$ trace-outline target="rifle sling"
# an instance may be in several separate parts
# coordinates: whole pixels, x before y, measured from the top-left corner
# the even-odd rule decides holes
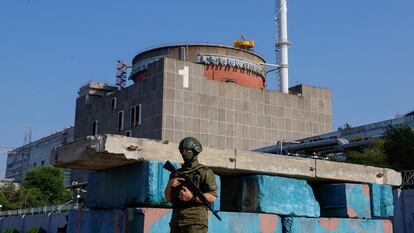
[[[196,166],[195,167],[188,170],[181,170],[180,172],[183,174],[188,174],[195,171],[200,169],[201,168],[205,167],[204,165],[200,164]]]

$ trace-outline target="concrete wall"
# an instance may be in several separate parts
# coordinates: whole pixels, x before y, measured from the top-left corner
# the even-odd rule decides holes
[[[109,92],[102,95],[96,95],[86,94],[78,97],[76,101],[75,126],[75,139],[87,136],[92,134],[92,126],[94,121],[97,121],[97,134],[107,133],[125,135],[127,131],[130,131],[132,136],[155,139],[161,139],[161,122],[163,90],[162,91],[163,75],[163,60],[149,65],[147,78],[127,87],[121,91]],[[131,125],[131,107],[135,106],[141,104],[141,124]],[[123,125],[122,130],[118,131],[118,113],[123,110]],[[116,99],[116,106],[112,110],[112,99]]]
[[[133,209],[131,208],[126,210],[117,210],[119,209],[107,210],[75,211],[70,213],[69,222],[68,233],[119,233],[123,232],[140,233],[169,233],[169,222],[171,218],[171,209],[153,208],[141,208]],[[242,213],[221,212],[222,221],[218,221],[214,215],[209,215],[209,233],[282,233],[282,227],[280,217],[276,215],[266,214]]]
[[[48,214],[38,214],[18,216],[14,216],[4,217],[0,218],[0,233],[7,229],[14,229],[22,233],[27,231],[34,227],[40,227],[49,233],[56,233],[58,229],[62,229],[66,226],[68,218],[67,217],[67,213],[52,213]]]
[[[331,218],[311,218],[287,216],[280,216],[272,214],[246,213],[238,212],[219,212],[222,221],[217,220],[213,215],[209,214],[209,233],[355,233],[359,232],[374,233],[393,233],[392,224],[391,220]],[[59,218],[59,226],[63,226],[67,223],[67,233],[119,233],[123,232],[140,233],[169,233],[169,222],[171,218],[171,209],[157,208],[128,208],[126,209],[77,210],[64,214],[50,214],[56,218]],[[56,232],[57,229],[53,223],[51,228],[47,226],[47,222],[51,219],[48,215],[34,215],[26,218],[25,222],[21,216],[14,216],[1,219],[1,230],[12,228],[20,232],[24,232],[34,226],[41,227],[49,232]],[[409,224],[407,232],[412,232]]]
[[[158,61],[148,65],[145,78],[119,91],[107,87],[103,90],[93,90],[87,91],[83,86],[76,101],[76,107],[74,133],[75,139],[95,134],[116,134],[178,142],[186,136],[193,136],[199,139],[203,145],[218,148],[242,149],[248,150],[271,145],[277,140],[292,140],[328,132],[332,130],[331,94],[329,89],[302,85],[291,88],[295,95],[274,92],[206,79],[204,75],[204,65],[167,58]],[[140,105],[140,124],[134,125],[131,120],[131,107]],[[86,181],[88,172],[74,169],[72,179],[82,183]],[[189,66],[189,88],[183,87],[183,76],[179,75],[179,70]],[[123,112],[123,120],[122,129],[118,127],[118,112]],[[112,107],[112,99],[116,99],[116,107]],[[93,125],[97,125],[97,130],[93,132]]]
[[[330,218],[305,218],[291,217],[283,218],[283,232],[286,233],[353,233],[360,233],[364,232],[368,233],[393,233],[391,220],[374,220],[352,219]]]
[[[261,89],[245,87],[235,84],[208,80],[203,77],[203,65],[165,58],[164,63],[165,68],[164,72],[163,119],[162,139],[177,142],[185,136],[190,135],[200,139],[203,144],[216,148],[231,148],[248,150],[274,144],[278,140],[292,140],[332,131],[331,93],[328,89],[303,85],[293,88],[296,95],[268,91]],[[188,88],[183,86],[183,76],[177,75],[177,71],[183,68],[188,65],[190,75]]]
[[[40,227],[54,230],[67,224],[67,232],[86,233],[126,232],[137,233],[158,233],[169,232],[168,224],[171,217],[171,209],[161,208],[134,207],[118,209],[114,208],[106,208],[102,205],[97,209],[74,210],[67,214],[35,215],[3,217],[0,221],[0,229],[14,228],[22,233],[31,227]],[[376,233],[392,233],[393,223],[387,219],[332,218],[332,216],[319,218],[297,217],[297,212],[293,211],[282,215],[258,213],[262,210],[235,210],[238,212],[229,212],[223,211],[218,213],[224,221],[218,221],[213,214],[209,214],[209,232],[218,233],[271,233],[351,233],[357,232]],[[280,204],[286,211],[290,209],[289,205],[301,205],[305,209],[309,207],[300,195],[304,193],[299,184],[287,186],[278,181],[281,190],[285,190],[286,194],[297,196],[294,203],[284,197],[282,192],[276,187],[271,187],[272,180],[254,178],[247,181],[258,183],[251,186],[264,187],[267,195],[256,195],[260,198],[254,198],[257,188],[246,187],[240,192],[251,193],[250,198],[242,201],[253,201],[272,207]],[[394,217],[396,232],[408,233],[412,232],[412,223],[409,215],[408,218],[398,220]],[[325,189],[328,196],[336,200],[347,195],[338,193],[336,189],[330,190]],[[224,201],[228,200],[228,196],[241,191],[227,186],[228,190],[221,194]],[[113,189],[117,191],[119,198],[126,198],[129,194],[124,190],[120,190],[112,184]],[[348,191],[348,197],[353,195],[357,199],[365,193],[357,191]],[[408,201],[399,199],[400,204],[394,208],[398,211],[404,205],[403,201]],[[149,190],[143,187],[142,192],[144,197]],[[140,205],[149,205],[158,206],[149,202]],[[153,182],[159,182],[158,178],[152,177]],[[386,199],[380,206],[390,202]],[[247,213],[242,211],[252,211],[257,213]],[[223,187],[229,184],[224,182]],[[384,198],[377,199],[382,202]],[[131,178],[125,175],[125,179]]]
[[[393,219],[394,225],[394,233],[414,233],[414,189],[408,189],[404,190],[398,189],[393,190],[394,200],[394,215]]]
[[[129,130],[133,137],[140,137],[166,140],[174,142],[178,142],[183,138],[190,135],[200,139],[203,145],[218,148],[251,149],[271,145],[278,140],[291,140],[328,132],[332,130],[331,95],[329,89],[302,85],[292,88],[296,95],[267,91],[262,89],[245,87],[235,84],[209,80],[204,77],[204,65],[165,58],[148,66],[146,78],[131,85],[121,91],[110,92],[104,95],[96,95],[86,94],[78,97],[76,106],[75,129],[75,139],[92,134],[92,126],[94,121],[98,122],[98,134],[109,133],[125,135]],[[142,117],[140,125],[134,126],[130,125],[131,106],[142,104]],[[177,73],[185,66],[189,66],[189,83],[188,88],[183,86],[183,77]],[[118,111],[124,111],[124,128],[118,132],[117,125]],[[111,109],[111,101],[116,98],[116,109]]]

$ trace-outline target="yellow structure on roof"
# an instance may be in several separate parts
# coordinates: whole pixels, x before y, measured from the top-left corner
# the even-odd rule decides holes
[[[254,48],[254,40],[246,40],[243,35],[240,38],[240,40],[234,40],[233,45],[233,47],[241,49],[250,50],[253,48]]]

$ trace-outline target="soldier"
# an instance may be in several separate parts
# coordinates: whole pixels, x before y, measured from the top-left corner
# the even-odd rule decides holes
[[[174,178],[171,174],[169,182],[165,190],[165,196],[167,200],[173,203],[173,211],[170,225],[171,233],[207,233],[208,229],[208,208],[186,187],[181,185],[182,178]],[[191,137],[182,138],[178,148],[184,161],[179,171],[187,175],[192,182],[203,192],[207,200],[211,203],[215,202],[217,195],[217,187],[214,174],[211,169],[203,165],[198,162],[198,155],[202,150],[201,143],[195,138]]]

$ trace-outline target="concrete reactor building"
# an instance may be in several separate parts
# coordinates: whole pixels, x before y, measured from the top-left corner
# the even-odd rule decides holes
[[[329,89],[305,85],[298,85],[290,88],[288,94],[266,90],[266,61],[253,51],[220,45],[202,44],[180,44],[159,47],[140,52],[134,57],[129,78],[134,84],[121,88],[101,83],[89,83],[80,88],[76,104],[75,131],[75,139],[90,135],[108,133],[178,142],[185,136],[193,136],[200,139],[203,145],[212,147],[249,150],[270,145],[280,140],[292,140],[330,132],[332,128],[331,94]]]

